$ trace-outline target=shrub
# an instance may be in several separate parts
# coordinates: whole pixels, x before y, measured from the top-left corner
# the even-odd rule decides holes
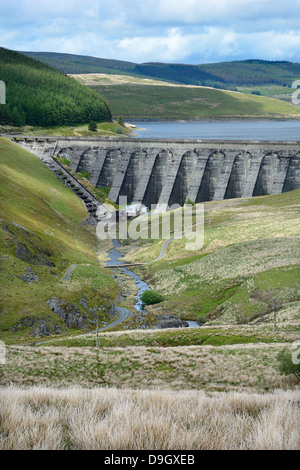
[[[300,364],[298,360],[297,361],[293,361],[293,354],[286,348],[279,352],[280,353],[276,356],[279,362],[279,372],[284,375],[288,375],[293,374],[300,382]]]
[[[201,325],[205,324],[205,320],[202,316],[198,316],[200,317],[197,317],[196,321],[199,326],[203,326]]]
[[[58,163],[62,164],[63,165],[69,166],[70,164],[70,160],[69,160],[66,158],[58,157],[54,157],[55,160],[59,162]]]
[[[144,304],[149,305],[158,303],[164,300],[164,299],[163,295],[158,293],[158,292],[151,290],[147,290],[142,294],[141,299]]]
[[[118,134],[123,134],[123,130],[122,127],[118,126],[117,126],[115,130],[115,133]]]
[[[89,180],[90,176],[91,176],[91,172],[85,171],[81,171],[80,170],[79,175]]]
[[[185,203],[187,205],[193,205],[191,206],[195,205],[195,202],[193,201],[188,197]]]
[[[121,116],[119,116],[117,120],[117,122],[120,126],[124,126],[125,122],[124,124],[124,118]]]
[[[97,131],[97,123],[93,121],[91,122],[90,123],[88,127],[88,130],[93,131]]]

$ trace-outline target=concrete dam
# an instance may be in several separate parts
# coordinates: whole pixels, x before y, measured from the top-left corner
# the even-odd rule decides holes
[[[187,199],[197,203],[207,201],[248,197],[271,194],[276,194],[300,188],[300,142],[243,141],[180,140],[121,138],[68,138],[14,137],[12,140],[39,158],[55,156],[69,159],[71,168],[76,172],[85,171],[89,173],[90,182],[96,187],[110,187],[109,198],[118,203],[120,196],[127,196],[128,202],[145,204],[149,208],[153,205],[161,205],[184,204]]]

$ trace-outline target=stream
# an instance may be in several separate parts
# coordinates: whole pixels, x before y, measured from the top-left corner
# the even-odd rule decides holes
[[[122,267],[123,261],[119,261],[124,255],[117,249],[123,246],[119,241],[114,239],[112,241],[114,246],[108,253],[109,259],[106,264],[107,266],[112,265],[119,265],[123,272],[134,280],[136,285],[138,289],[137,295],[135,297],[137,302],[133,305],[137,311],[143,311],[143,304],[141,300],[141,297],[144,291],[151,289],[146,282],[141,279],[139,275],[133,272],[125,267]]]
[[[109,259],[106,263],[107,266],[114,266],[118,265],[122,271],[133,279],[137,287],[138,291],[135,297],[136,301],[134,306],[137,311],[143,311],[143,303],[141,300],[142,293],[150,289],[149,285],[146,282],[142,280],[140,276],[127,268],[122,266],[125,262],[120,260],[124,255],[118,249],[123,246],[119,240],[112,240],[113,244],[113,248],[108,252]],[[196,321],[191,321],[187,320],[189,327],[199,327]]]

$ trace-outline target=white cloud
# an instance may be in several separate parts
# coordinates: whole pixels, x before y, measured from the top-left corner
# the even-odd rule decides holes
[[[141,37],[126,38],[120,41],[118,45],[119,49],[133,60],[141,63],[145,57],[149,57],[148,61],[157,60],[165,62],[169,62],[181,60],[188,56],[188,49],[186,48],[189,44],[189,39],[182,36],[181,31],[177,28],[173,28],[168,31],[167,36]]]
[[[298,20],[299,0],[189,0],[144,0],[140,2],[133,0],[91,0],[84,2],[78,0],[0,0],[0,8],[2,20],[1,33],[2,45],[11,49],[24,50],[67,52],[140,62],[154,61],[198,63],[237,59],[255,58],[297,60],[300,48]]]
[[[115,55],[119,58],[139,62],[145,61],[172,62],[201,63],[250,58],[254,58],[270,60],[292,60],[297,61],[298,55],[300,48],[300,32],[290,32],[278,34],[273,31],[252,34],[247,32],[243,33],[238,33],[220,28],[211,27],[205,29],[201,34],[185,34],[178,28],[169,30],[167,36],[143,37],[141,36],[122,40],[114,50]]]

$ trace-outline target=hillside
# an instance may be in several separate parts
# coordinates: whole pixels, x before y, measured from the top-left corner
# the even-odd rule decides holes
[[[49,66],[34,59],[10,50],[0,48],[0,60],[1,80],[5,82],[6,88],[6,105],[0,105],[0,124],[5,125],[22,126],[26,124],[42,126],[46,126],[88,123],[93,120],[99,122],[112,120],[109,106],[100,95],[76,82],[61,72]]]
[[[201,85],[225,88],[230,87],[250,85],[273,85],[290,86],[293,81],[300,78],[300,64],[283,61],[248,60],[196,65],[182,64],[158,63],[151,63],[137,64],[130,62],[98,58],[94,57],[66,54],[46,52],[23,52],[24,54],[33,57],[58,69],[69,74],[102,73],[112,74],[131,75],[165,80],[184,84]]]
[[[0,339],[9,344],[39,337],[55,335],[75,331],[87,331],[95,328],[94,308],[102,307],[99,316],[100,322],[108,321],[112,312],[112,305],[118,292],[118,286],[100,266],[96,254],[97,240],[92,233],[80,225],[88,214],[81,200],[35,157],[14,144],[5,139],[0,139],[0,239],[1,261],[0,280],[1,284],[0,317]],[[76,280],[64,281],[63,276],[72,264],[81,264]]]
[[[165,300],[156,307],[148,307],[149,311],[158,313],[171,312],[185,319],[196,319],[213,324],[245,324],[256,321],[272,322],[273,299],[277,297],[282,313],[286,308],[286,318],[292,321],[299,320],[300,304],[300,243],[299,200],[300,190],[277,195],[256,197],[249,199],[236,199],[205,203],[204,247],[197,251],[186,251],[186,239],[172,241],[168,246],[166,254],[160,261],[136,269],[152,288],[164,295]],[[162,244],[159,240],[148,242],[141,239],[135,249],[129,251],[125,259],[131,262],[141,262],[153,260],[159,255]]]
[[[179,86],[161,83],[155,84],[151,81],[133,79],[127,81],[124,76],[121,85],[116,76],[108,75],[89,75],[72,75],[82,83],[88,83],[91,88],[97,91],[109,101],[113,116],[122,116],[127,119],[138,120],[148,119],[161,120],[167,119],[174,120],[195,120],[208,118],[212,119],[233,118],[257,118],[300,118],[300,108],[295,106],[291,103],[267,97],[230,91],[218,90],[213,88],[183,85]]]
[[[291,104],[291,84],[300,74],[300,65],[287,62],[243,61],[215,64],[196,65],[174,64],[136,64],[129,62],[68,54],[25,52],[21,54],[1,49],[0,59],[7,64],[3,67],[3,78],[7,85],[7,105],[1,107],[0,124],[49,126],[56,127],[55,133],[65,134],[61,126],[87,123],[91,121],[108,121],[119,116],[129,119],[166,119],[241,118],[294,118],[300,116],[299,108]],[[67,133],[84,135],[87,129],[68,129]],[[283,99],[270,100],[258,95],[264,95]],[[68,73],[80,83],[74,83],[71,77],[66,77],[63,73]],[[225,93],[225,89],[232,90]]]
[[[224,87],[224,84],[233,86],[274,84],[278,85],[289,86],[293,80],[300,76],[300,64],[287,62],[275,62],[259,60],[246,60],[242,61],[222,62],[222,63],[194,65],[152,63],[137,65],[135,71],[152,77],[163,78],[171,80],[173,76],[176,81],[184,84],[203,85],[217,87]]]

